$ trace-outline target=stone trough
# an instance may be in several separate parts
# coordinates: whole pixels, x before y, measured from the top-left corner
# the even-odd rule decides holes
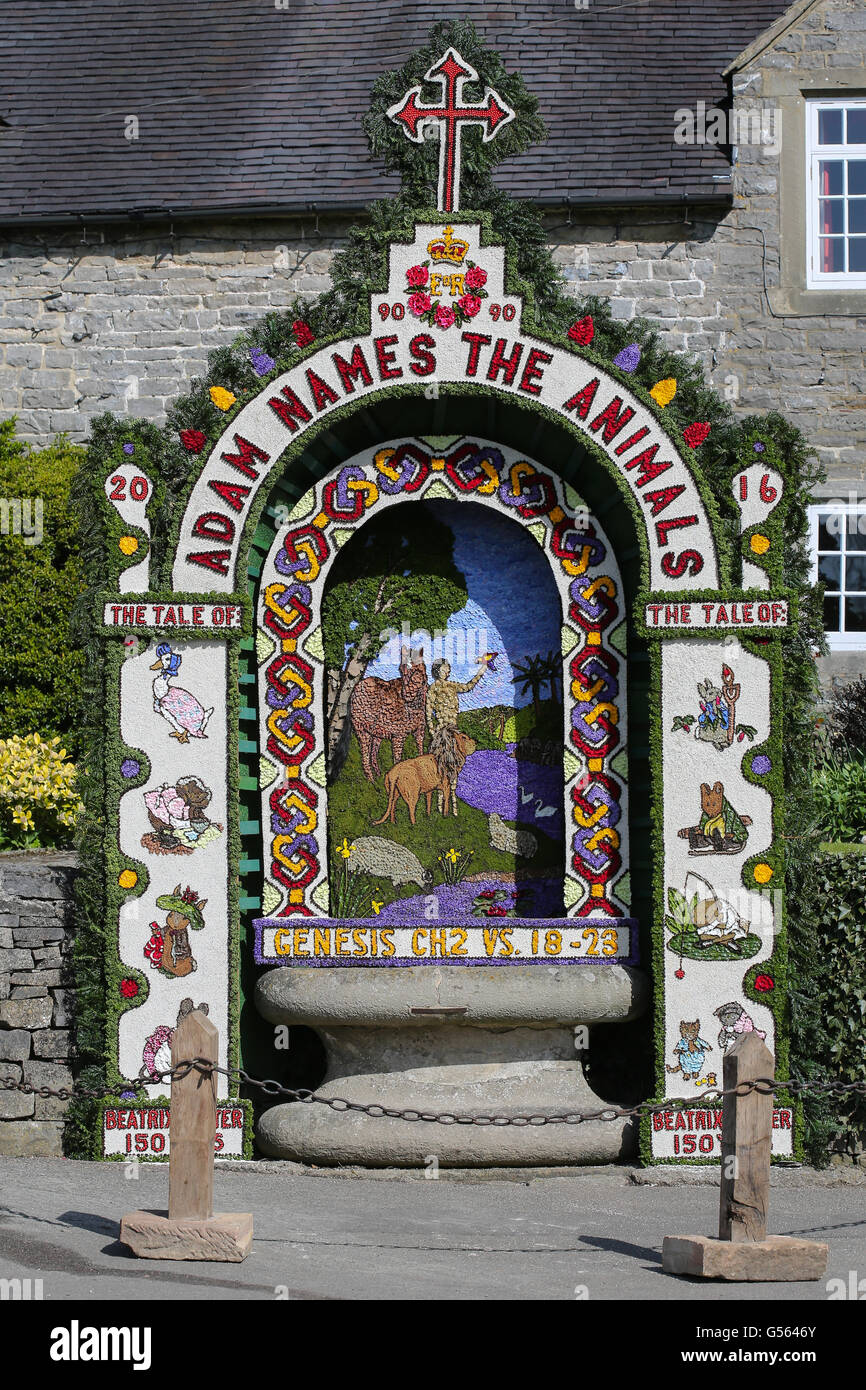
[[[274,1024],[307,1025],[318,1031],[327,1052],[327,1073],[318,1095],[395,1108],[460,1115],[565,1113],[601,1109],[605,1103],[590,1089],[575,1042],[575,1026],[628,1021],[645,1011],[649,995],[649,980],[636,968],[612,964],[603,966],[407,967],[396,972],[359,967],[274,969],[258,981],[255,1003],[263,1017]],[[575,1124],[507,1126],[429,1123],[340,1112],[319,1104],[289,1103],[273,1106],[258,1122],[257,1141],[267,1156],[316,1163],[416,1166],[434,1155],[440,1164],[456,1166],[588,1164],[613,1162],[633,1155],[636,1145],[636,1124],[630,1119]]]

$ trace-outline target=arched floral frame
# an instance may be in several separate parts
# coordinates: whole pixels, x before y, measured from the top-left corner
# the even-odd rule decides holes
[[[589,518],[575,491],[551,472],[511,449],[466,438],[439,452],[420,439],[408,439],[365,450],[328,475],[302,496],[279,532],[261,573],[257,610],[257,651],[260,663],[259,713],[265,878],[262,905],[266,916],[328,917],[326,738],[322,715],[325,669],[320,606],[327,576],[338,550],[371,516],[397,504],[434,499],[480,503],[520,523],[546,552],[562,603],[564,800],[567,835],[564,893],[566,912],[574,917],[619,918],[628,914],[628,864],[623,587],[608,538]]]

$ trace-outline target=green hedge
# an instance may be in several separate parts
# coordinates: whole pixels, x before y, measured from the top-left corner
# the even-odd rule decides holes
[[[4,534],[0,535],[0,712],[0,738],[37,732],[46,738],[58,735],[73,758],[78,750],[77,728],[83,656],[72,644],[69,633],[70,613],[82,587],[76,521],[67,506],[71,482],[87,453],[60,435],[47,449],[34,449],[15,438],[15,420],[0,421],[0,497],[4,502]],[[38,519],[36,500],[42,501],[41,537],[13,533],[14,515],[9,504],[29,498],[31,530]]]
[[[804,1081],[831,1076],[845,1083],[866,1084],[866,856],[839,851],[806,855],[791,887],[796,896],[796,910],[791,913],[789,946],[791,967],[789,976],[793,1075]],[[814,1096],[805,1102],[805,1151],[807,1159],[818,1166],[826,1165],[831,1148],[855,1154],[866,1145],[866,1096],[853,1094],[847,1097]]]
[[[819,764],[814,776],[815,798],[820,830],[827,840],[849,843],[860,841],[866,834],[866,756],[853,754],[844,759],[832,753]]]

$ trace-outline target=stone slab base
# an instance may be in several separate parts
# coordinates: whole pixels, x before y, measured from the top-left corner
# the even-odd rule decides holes
[[[131,1249],[137,1257],[156,1260],[187,1260],[205,1262],[242,1262],[250,1252],[253,1232],[252,1214],[218,1214],[206,1219],[170,1220],[166,1214],[147,1211],[136,1211],[125,1215],[121,1220],[120,1241]]]
[[[43,1120],[8,1120],[0,1122],[0,1157],[62,1157],[63,1152],[62,1137],[63,1127],[62,1122]]]
[[[826,1271],[828,1252],[827,1244],[794,1237],[770,1236],[759,1242],[735,1242],[697,1235],[667,1236],[663,1240],[662,1265],[665,1272],[678,1275],[743,1282],[778,1282],[813,1281],[821,1278]]]
[[[532,1125],[506,1126],[432,1123],[368,1117],[357,1112],[333,1111],[317,1104],[295,1104],[278,1105],[261,1116],[257,1131],[258,1148],[268,1157],[287,1158],[300,1163],[423,1168],[433,1156],[441,1167],[568,1166],[617,1163],[635,1155],[638,1137],[633,1120],[537,1126]],[[488,1108],[504,1113],[517,1108],[500,1103],[467,1105],[465,1094],[455,1099],[453,1094],[446,1098],[425,1096],[418,1106],[425,1110],[445,1110],[457,1114],[484,1113]],[[536,1108],[555,1112],[558,1107],[542,1096]],[[601,1103],[594,1099],[591,1109],[601,1108]],[[573,1108],[582,1109],[580,1096]]]
[[[459,1118],[492,1115],[523,1116],[603,1111],[605,1103],[590,1088],[574,1046],[573,1027],[508,1027],[442,1023],[426,1027],[318,1028],[328,1055],[329,1072],[316,1095],[394,1109],[449,1114]],[[359,1111],[331,1109],[320,1103],[278,1104],[261,1116],[256,1130],[259,1149],[268,1157],[318,1164],[356,1164],[367,1167],[425,1166],[432,1156],[442,1166],[512,1166],[604,1164],[626,1160],[636,1152],[636,1126],[630,1118],[574,1124],[539,1125],[524,1122],[514,1125],[427,1122],[368,1116]]]

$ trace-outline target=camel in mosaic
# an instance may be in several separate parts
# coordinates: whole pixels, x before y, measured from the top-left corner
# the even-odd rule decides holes
[[[378,759],[380,744],[391,739],[394,764],[402,760],[404,744],[408,735],[413,736],[419,754],[423,754],[426,702],[428,685],[427,670],[420,653],[415,661],[403,660],[400,676],[389,681],[374,677],[365,677],[357,685],[351,696],[350,707],[351,723],[360,745],[365,776],[373,782],[381,775]]]

